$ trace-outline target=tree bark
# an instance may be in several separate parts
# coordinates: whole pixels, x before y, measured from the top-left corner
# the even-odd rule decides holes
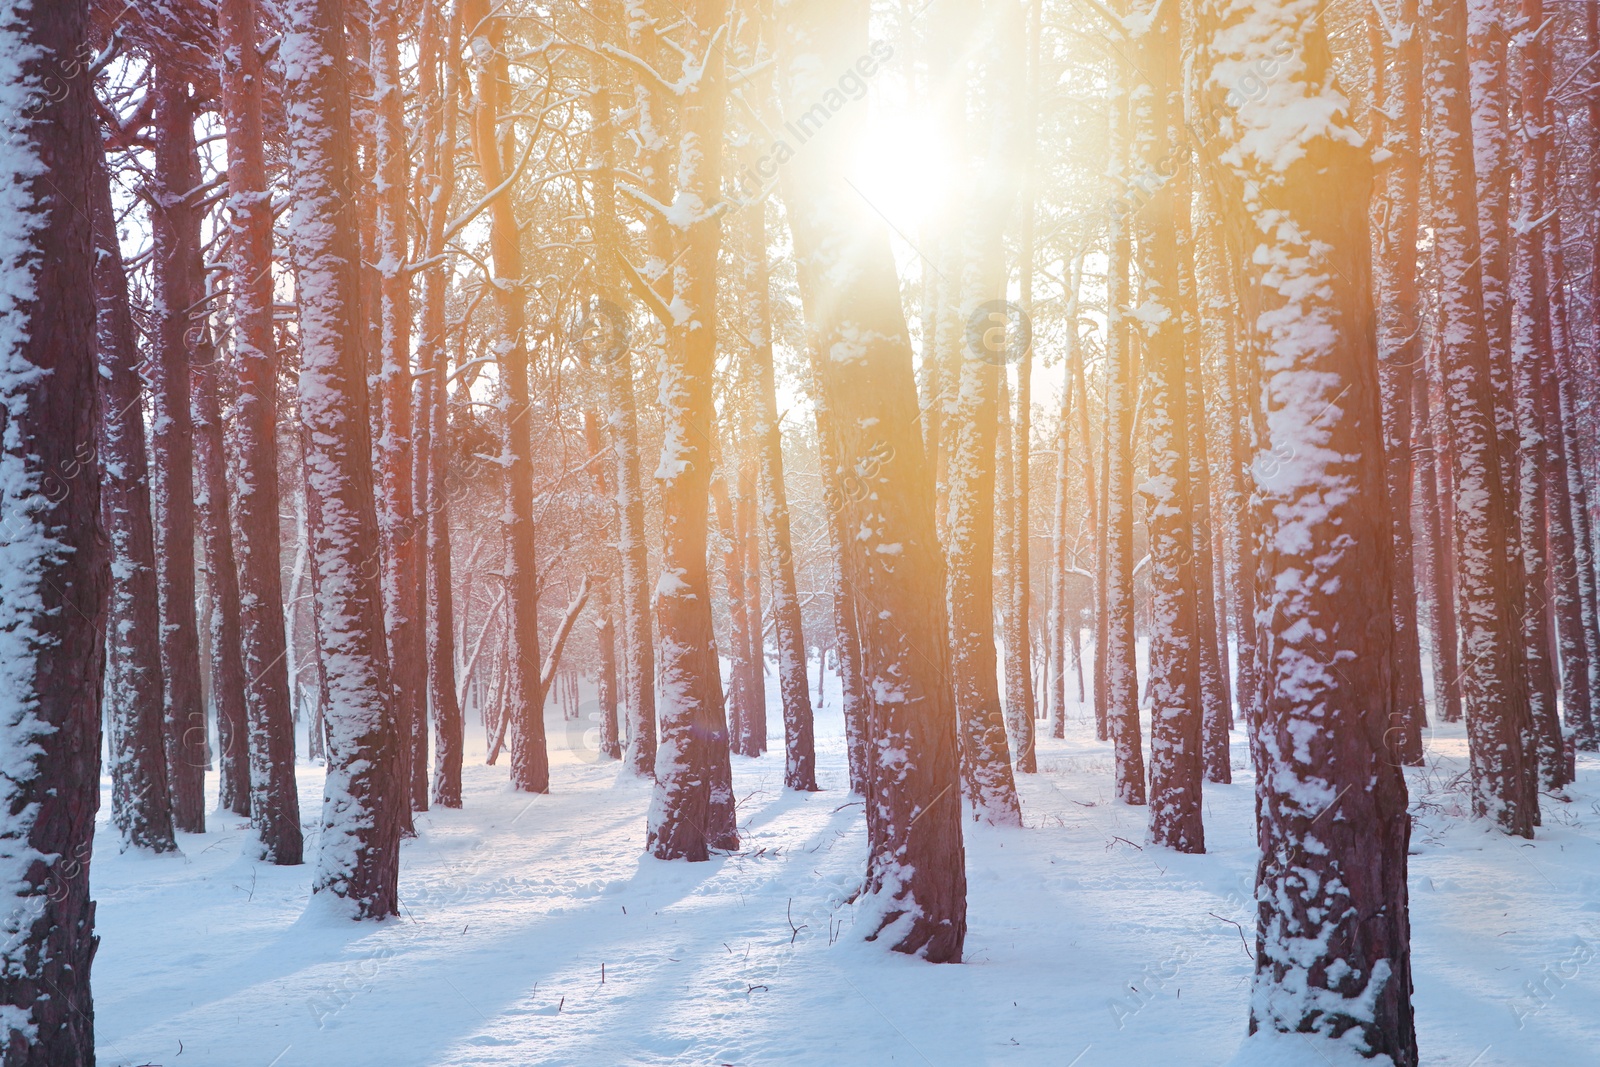
[[[435,761],[431,800],[442,807],[460,808],[464,721],[456,687],[455,619],[449,517],[454,495],[449,480],[449,444],[446,342],[446,304],[449,284],[446,265],[441,260],[423,270],[418,355],[425,418],[418,421],[416,446],[426,458],[425,520],[426,524],[425,579],[428,688],[435,728]],[[416,175],[421,201],[427,205],[425,254],[430,261],[443,255],[454,181],[454,155],[458,85],[459,8],[453,8],[449,26],[442,29],[438,3],[427,3],[424,10],[418,74],[420,98],[425,109],[422,169]],[[446,69],[441,85],[440,66]]]
[[[429,804],[426,743],[417,751],[416,737],[426,738],[428,687],[419,553],[425,543],[414,501],[411,271],[407,271],[411,180],[400,61],[401,4],[381,3],[372,5],[371,67],[376,96],[373,106],[375,164],[377,169],[377,261],[380,278],[379,322],[381,363],[377,378],[381,434],[375,456],[379,486],[385,628],[391,661],[395,727],[399,737],[397,775],[412,810],[427,810]]]
[[[753,418],[752,439],[758,454],[762,530],[765,535],[780,684],[784,714],[786,763],[785,784],[798,791],[817,791],[813,714],[808,687],[806,647],[793,557],[791,527],[782,453],[782,435],[777,408],[767,256],[768,242],[764,202],[748,209],[751,215],[748,250],[749,270],[748,286],[753,298],[754,315],[748,360]]]
[[[162,628],[163,674],[166,696],[165,740],[175,828],[201,834],[205,828],[204,778],[208,763],[206,714],[202,695],[195,578],[194,443],[190,423],[192,354],[198,334],[193,313],[204,296],[199,212],[190,195],[200,184],[187,80],[169,61],[157,60],[153,74],[156,134],[153,203],[150,215],[153,243],[153,297],[156,313],[156,351],[150,370],[152,413],[150,433]]]
[[[1430,651],[1435,698],[1435,712],[1444,722],[1458,722],[1462,718],[1461,695],[1461,677],[1458,664],[1459,635],[1457,627],[1450,532],[1444,516],[1446,495],[1439,478],[1440,464],[1446,462],[1446,447],[1440,439],[1433,416],[1429,375],[1416,375],[1413,391],[1414,426],[1421,446],[1420,491],[1424,525],[1424,549],[1428,554],[1431,586],[1430,607]]]
[[[1099,547],[1102,597],[1096,654],[1096,700],[1114,748],[1116,799],[1133,806],[1146,804],[1145,770],[1140,733],[1139,692],[1136,661],[1133,575],[1133,425],[1138,396],[1132,366],[1128,272],[1130,254],[1129,221],[1121,206],[1110,217],[1107,344],[1108,377],[1104,439],[1105,522]],[[1127,151],[1128,93],[1120,91],[1111,102],[1113,157],[1121,167]]]
[[[12,108],[7,179],[0,202],[0,430],[0,572],[6,583],[0,601],[0,744],[10,755],[0,783],[0,851],[6,856],[0,940],[0,1049],[7,1067],[92,1067],[95,1061],[90,975],[96,944],[90,871],[95,815],[98,808],[101,690],[109,577],[95,452],[98,404],[93,236],[90,214],[98,144],[86,33],[86,3],[76,0],[10,9],[0,23],[0,86]]]
[[[131,847],[158,853],[176,850],[163,740],[163,697],[156,567],[138,345],[103,153],[95,159],[92,194],[100,420],[99,435],[102,520],[109,538],[110,577],[104,693],[110,735],[108,748],[112,787],[112,817],[124,851]]]
[[[625,251],[625,236],[618,222],[615,195],[615,145],[606,72],[597,67],[592,73],[597,89],[590,99],[595,156],[591,182],[600,298],[594,321],[606,336],[606,345],[590,357],[601,356],[608,410],[607,423],[614,456],[620,571],[619,600],[625,649],[622,676],[622,700],[627,720],[628,745],[625,762],[641,778],[654,774],[657,744],[654,641],[651,610],[645,504],[642,488],[632,352],[626,334],[627,316],[620,306],[618,268]],[[597,0],[599,44],[609,43],[610,28],[621,23],[620,5],[614,0]]]
[[[1416,0],[1401,0],[1398,22],[1385,28],[1375,9],[1367,15],[1376,40],[1394,56],[1387,66],[1374,59],[1379,84],[1370,111],[1374,128],[1370,137],[1389,153],[1374,197],[1373,232],[1377,239],[1373,260],[1387,477],[1394,561],[1395,695],[1393,733],[1403,763],[1420,766],[1423,758],[1422,731],[1426,725],[1411,519],[1413,369],[1421,358],[1419,304],[1416,281],[1421,159],[1419,149],[1421,117],[1421,37]]]
[[[1185,355],[1186,321],[1192,314],[1181,280],[1179,230],[1189,212],[1189,190],[1181,161],[1170,179],[1157,186],[1135,216],[1142,281],[1141,302],[1135,314],[1144,327],[1141,376],[1148,390],[1144,398],[1150,468],[1145,485],[1151,585],[1151,678],[1150,837],[1154,843],[1183,852],[1205,852],[1200,800],[1204,761],[1202,739],[1205,714],[1202,695],[1196,549],[1209,553],[1209,545],[1197,543],[1189,448],[1188,378]],[[1132,125],[1142,172],[1159,174],[1176,157],[1173,130],[1181,125],[1179,14],[1174,4],[1138,8],[1148,20],[1138,43],[1152,86],[1136,95]]]
[[[533,508],[532,407],[529,389],[529,358],[526,333],[527,285],[513,190],[505,190],[490,205],[490,248],[495,273],[494,302],[500,320],[495,348],[504,395],[503,434],[506,507],[504,527],[510,667],[505,713],[512,724],[510,773],[513,787],[524,792],[549,792],[549,761],[538,686],[541,660],[538,627],[538,581]],[[474,53],[477,68],[474,144],[484,191],[495,191],[507,180],[515,139],[512,126],[502,136],[500,118],[511,105],[509,62],[505,47],[507,14],[484,0],[467,0],[463,7],[463,24],[474,28],[487,47]]]
[[[1208,1],[1201,9],[1211,52],[1207,107],[1221,127],[1212,169],[1228,216],[1229,247],[1236,264],[1252,263],[1262,308],[1252,323],[1261,345],[1265,438],[1254,467],[1263,521],[1258,587],[1263,598],[1263,688],[1256,743],[1259,845],[1255,970],[1250,1027],[1348,1040],[1370,1056],[1389,1056],[1398,1067],[1415,1067],[1418,1057],[1412,1010],[1406,870],[1410,827],[1404,776],[1385,737],[1393,700],[1390,538],[1365,197],[1346,194],[1371,185],[1368,150],[1341,110],[1325,32],[1312,8],[1245,9]],[[1273,91],[1228,107],[1224,89],[1265,64],[1279,71]],[[1255,136],[1285,107],[1302,107],[1327,119],[1271,138]],[[1285,40],[1297,42],[1296,63],[1284,68],[1279,58]]]
[[[208,323],[199,323],[197,361],[192,364],[192,420],[197,461],[195,502],[201,535],[203,565],[210,594],[210,610],[208,614],[210,689],[216,714],[219,770],[219,801],[222,808],[244,816],[250,815],[249,765],[247,748],[248,716],[245,699],[246,680],[241,652],[238,576],[236,564],[220,391],[223,368],[220,355],[212,342]]]
[[[258,834],[261,859],[277,865],[296,865],[303,861],[303,838],[295,776],[295,736],[291,708],[286,615],[281,574],[277,425],[278,357],[273,322],[273,214],[266,176],[262,106],[262,64],[258,43],[256,0],[221,0],[217,14],[227,45],[220,60],[223,120],[228,131],[229,225],[228,242],[235,370],[238,376],[233,423],[236,446],[234,533],[240,595],[241,648],[247,681],[246,701],[252,820]]]
[[[956,717],[948,675],[942,562],[936,535],[933,468],[922,450],[912,358],[887,231],[839,178],[859,111],[834,116],[783,169],[782,175],[818,386],[833,428],[841,495],[844,571],[861,645],[864,698],[868,707],[867,776],[868,866],[860,901],[869,909],[868,937],[892,936],[895,949],[936,962],[959,961],[966,928],[966,881],[963,855]],[[886,41],[868,47],[866,8],[848,0],[781,5],[782,95],[786,113],[795,121],[831,84],[832,72],[852,68],[863,55],[882,63],[894,53]]]
[[[681,232],[682,256],[672,275],[676,311],[659,369],[665,443],[656,476],[661,485],[663,545],[661,579],[655,591],[662,695],[655,789],[648,821],[648,848],[657,859],[706,860],[712,850],[738,847],[727,743],[727,721],[712,621],[707,562],[707,524],[710,459],[706,428],[714,426],[712,383],[716,355],[717,267],[721,238],[721,218],[712,208],[721,196],[725,56],[720,35],[728,11],[727,0],[692,0],[683,42],[685,68],[699,73],[681,99],[681,127],[675,172],[678,198],[698,207]]]
[[[1457,599],[1463,633],[1463,697],[1467,717],[1474,814],[1493,818],[1507,833],[1529,837],[1537,820],[1537,797],[1522,754],[1531,724],[1507,547],[1517,535],[1512,525],[1512,494],[1502,475],[1490,344],[1484,313],[1475,162],[1465,148],[1473,143],[1466,61],[1467,27],[1464,7],[1446,0],[1427,0],[1424,6],[1428,127],[1431,139],[1432,218],[1439,265],[1441,359],[1454,472]]]
[[[359,255],[347,52],[341,0],[286,0],[284,53],[298,58],[285,72],[292,198],[290,222],[298,280],[301,370],[299,388],[301,418],[305,429],[305,471],[317,641],[324,668],[328,759],[318,865],[312,892],[339,898],[352,918],[381,918],[397,913],[398,848],[406,801],[396,770],[400,743],[393,720],[379,568],[380,534],[373,491],[370,397],[357,320]]]

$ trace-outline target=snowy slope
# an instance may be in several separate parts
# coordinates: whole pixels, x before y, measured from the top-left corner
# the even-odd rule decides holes
[[[550,712],[553,794],[539,797],[509,792],[505,767],[482,767],[482,737],[468,740],[464,809],[418,815],[419,836],[403,845],[401,921],[358,924],[306,911],[312,868],[273,868],[241,859],[242,820],[214,812],[209,835],[181,835],[182,857],[117,856],[114,832],[101,826],[93,872],[103,941],[94,969],[101,1063],[200,1067],[608,1064],[902,1064],[1199,1065],[1228,1063],[1243,1043],[1251,963],[1237,922],[1252,940],[1252,786],[1243,734],[1234,735],[1235,785],[1206,787],[1208,856],[1181,856],[1144,846],[1144,811],[1112,803],[1110,754],[1086,722],[1071,723],[1066,741],[1041,738],[1040,775],[1020,777],[1026,830],[968,829],[969,931],[965,966],[926,966],[856,940],[848,897],[864,867],[863,809],[847,792],[837,691],[818,717],[819,794],[784,794],[780,735],[762,760],[733,759],[743,851],[705,864],[662,863],[642,856],[649,788],[592,757],[593,738]],[[1600,1064],[1600,760],[1582,761],[1573,803],[1548,802],[1538,840],[1524,843],[1461,821],[1465,742],[1460,724],[1435,731],[1427,769],[1409,774],[1418,823],[1411,876],[1419,1035],[1425,1065]],[[1251,1062],[1325,1064],[1321,1052],[1291,1037]],[[300,779],[309,835],[320,806],[321,770],[302,764]]]

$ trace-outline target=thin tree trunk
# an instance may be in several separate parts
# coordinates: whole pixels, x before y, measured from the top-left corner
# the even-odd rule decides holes
[[[286,0],[284,52],[300,57],[288,70],[285,84],[293,198],[290,220],[300,297],[300,412],[305,431],[305,474],[318,651],[322,658],[327,700],[324,713],[328,754],[318,866],[312,892],[331,894],[355,918],[380,918],[397,913],[399,835],[407,804],[396,771],[398,737],[392,720],[389,667],[384,635],[381,581],[376,566],[380,537],[373,487],[370,399],[357,322],[359,257],[347,53],[340,0]]]
[[[806,650],[792,548],[792,536],[782,454],[782,435],[777,408],[767,256],[768,241],[764,203],[750,209],[748,288],[753,297],[754,317],[748,362],[753,416],[752,441],[758,453],[762,530],[765,535],[780,684],[784,714],[786,762],[785,784],[799,791],[817,791],[813,714],[806,675]]]
[[[735,501],[735,525],[744,585],[743,607],[746,617],[744,631],[748,644],[745,658],[748,704],[743,725],[748,734],[746,744],[758,753],[766,751],[767,738],[765,625],[762,603],[760,547],[761,534],[758,529],[757,486],[759,481],[758,458],[751,447],[739,449],[739,485],[741,490]],[[740,424],[746,428],[741,437],[748,437],[748,407],[741,413]],[[794,746],[786,745],[786,753]]]
[[[840,682],[851,792],[866,798],[870,785],[870,708],[863,675],[863,660],[854,593],[845,576],[848,563],[845,551],[847,533],[844,528],[844,499],[837,439],[825,395],[815,382],[812,391],[829,551],[829,578],[832,594],[837,670]]]
[[[154,72],[156,139],[154,170],[156,203],[150,213],[153,244],[153,296],[157,317],[155,358],[149,363],[153,414],[150,431],[162,632],[166,752],[175,828],[200,834],[205,831],[204,778],[208,763],[206,714],[202,696],[195,578],[194,443],[190,420],[190,370],[196,333],[193,310],[204,297],[199,212],[189,195],[200,183],[187,79],[169,61],[156,61]]]
[[[457,690],[454,598],[449,517],[453,495],[448,478],[450,446],[446,381],[446,303],[449,285],[446,265],[440,261],[423,270],[418,350],[424,418],[418,421],[416,446],[426,458],[425,630],[429,696],[435,729],[435,761],[431,800],[442,807],[460,808],[464,721]],[[424,8],[418,73],[420,98],[425,111],[422,166],[416,177],[421,201],[427,204],[425,256],[431,261],[443,254],[453,186],[458,68],[459,8],[453,8],[450,24],[442,29],[439,3],[427,3]],[[440,66],[446,70],[441,85]]]
[[[1392,735],[1404,764],[1421,765],[1423,757],[1422,730],[1426,725],[1411,519],[1413,369],[1421,358],[1419,304],[1416,284],[1418,219],[1421,172],[1419,148],[1421,117],[1421,41],[1416,0],[1401,0],[1398,22],[1387,28],[1376,9],[1368,13],[1368,22],[1380,51],[1373,61],[1379,84],[1372,105],[1373,139],[1389,154],[1374,200],[1373,231],[1378,243],[1372,260],[1387,473],[1394,561],[1395,699]],[[1394,57],[1387,66],[1378,61],[1391,49]]]
[[[102,519],[109,539],[110,575],[104,695],[109,732],[109,760],[112,783],[112,817],[124,851],[131,847],[158,853],[176,850],[163,740],[163,698],[155,555],[138,349],[104,155],[97,157],[91,192],[95,249],[94,272],[97,313],[98,380],[101,406],[99,436]]]
[[[609,759],[620,759],[622,755],[616,684],[617,671],[613,600],[616,569],[607,552],[607,567],[599,583],[595,623],[598,655],[597,678],[597,700],[601,717],[601,755]],[[598,462],[604,446],[599,415],[591,408],[584,411],[584,432],[597,492],[602,499],[614,502],[615,496],[606,473],[606,467]],[[607,522],[607,543],[614,543],[615,522]]]
[[[0,1056],[8,1067],[92,1067],[95,1061],[90,972],[97,942],[89,873],[99,792],[100,717],[106,599],[109,587],[95,446],[98,419],[94,240],[90,217],[98,144],[83,0],[11,7],[0,24],[0,89],[9,103],[8,170],[0,230],[0,427],[0,573],[7,583],[0,599],[0,744],[9,755],[0,784],[0,849],[7,858],[0,932]]]
[[[1108,378],[1104,440],[1106,509],[1099,549],[1102,595],[1100,632],[1096,648],[1096,712],[1103,710],[1106,732],[1114,745],[1116,799],[1133,806],[1146,803],[1145,770],[1141,741],[1135,640],[1133,528],[1133,425],[1138,398],[1129,324],[1130,300],[1128,272],[1130,254],[1129,221],[1125,214],[1115,210],[1110,218],[1107,345]],[[1128,151],[1128,93],[1120,89],[1112,101],[1113,160],[1122,168]]]
[[[1525,604],[1520,623],[1540,785],[1553,791],[1568,783],[1564,743],[1556,702],[1558,685],[1552,627],[1546,597],[1550,577],[1546,535],[1547,503],[1544,473],[1552,460],[1542,407],[1542,381],[1552,366],[1546,267],[1542,231],[1517,229],[1512,238],[1510,297],[1513,312],[1510,345],[1517,470],[1516,487],[1522,570],[1512,578],[1524,591]],[[1552,201],[1544,184],[1547,163],[1549,114],[1543,89],[1549,78],[1542,40],[1535,36],[1521,47],[1520,127],[1523,133],[1518,180],[1519,209],[1525,219],[1541,219]],[[1535,28],[1544,21],[1542,0],[1522,0],[1522,15]]]
[[[1152,842],[1183,852],[1205,852],[1200,799],[1205,756],[1201,747],[1205,713],[1201,683],[1201,621],[1197,605],[1196,526],[1189,448],[1188,379],[1185,355],[1186,323],[1194,311],[1186,299],[1180,266],[1179,230],[1187,230],[1190,194],[1180,173],[1160,186],[1136,215],[1142,281],[1138,317],[1145,326],[1142,366],[1150,476],[1145,485],[1151,581],[1150,677],[1151,681],[1150,834]],[[1149,19],[1138,41],[1152,85],[1136,96],[1131,124],[1143,171],[1165,166],[1181,121],[1181,55],[1177,5],[1153,3],[1142,11]]]
[[[505,403],[503,432],[506,507],[504,527],[510,666],[506,713],[512,726],[510,777],[515,790],[540,793],[549,792],[549,760],[538,689],[541,658],[538,628],[538,584],[533,495],[532,419],[526,323],[528,292],[513,190],[506,190],[490,204],[490,245],[495,274],[494,301],[499,319],[496,352]],[[488,49],[474,52],[477,67],[474,145],[484,189],[497,190],[507,179],[515,139],[512,125],[502,134],[499,118],[512,105],[506,38],[507,13],[483,0],[469,0],[463,6],[463,24],[476,27]]]
[[[242,816],[250,815],[249,769],[247,747],[248,716],[245,700],[246,681],[240,648],[239,596],[223,425],[219,393],[224,370],[220,355],[211,341],[208,324],[197,324],[199,360],[192,365],[192,418],[197,461],[195,502],[199,523],[210,606],[208,611],[210,688],[217,719],[220,807]]]
[[[410,809],[427,810],[429,804],[426,747],[417,760],[415,737],[425,736],[428,694],[425,624],[418,573],[425,541],[414,502],[411,272],[407,270],[411,179],[400,60],[401,4],[381,3],[372,5],[371,67],[376,96],[373,103],[374,155],[378,173],[376,247],[381,286],[379,303],[380,363],[377,380],[381,432],[376,453],[383,545],[382,572],[386,636],[391,657],[394,725],[399,736],[397,772]]]
[[[222,112],[226,128],[230,210],[228,240],[235,371],[238,377],[233,423],[235,450],[234,538],[240,596],[241,647],[245,669],[252,821],[259,837],[261,858],[272,864],[293,865],[303,862],[303,839],[295,774],[295,735],[291,710],[287,626],[281,574],[277,425],[278,357],[273,322],[273,214],[266,176],[262,105],[262,62],[258,45],[256,0],[220,0],[217,16],[226,41],[226,61],[221,64]]]
[[[608,406],[607,422],[614,455],[620,568],[620,603],[625,654],[622,676],[622,700],[627,718],[627,765],[640,777],[654,775],[657,744],[654,649],[644,496],[642,491],[632,352],[627,341],[627,315],[618,305],[618,266],[626,248],[615,205],[615,149],[607,77],[610,64],[599,65],[591,73],[597,90],[590,97],[595,164],[592,169],[591,194],[595,215],[599,302],[593,317],[606,342],[590,356],[602,362]],[[609,36],[611,27],[621,25],[620,5],[614,0],[595,0],[599,31]]]
[[[1435,712],[1444,722],[1459,722],[1462,717],[1457,625],[1451,552],[1444,506],[1445,493],[1438,476],[1445,449],[1435,431],[1428,375],[1417,375],[1413,387],[1414,422],[1421,445],[1420,495],[1424,522],[1424,550],[1428,553],[1431,584],[1430,617],[1432,674],[1434,680]]]

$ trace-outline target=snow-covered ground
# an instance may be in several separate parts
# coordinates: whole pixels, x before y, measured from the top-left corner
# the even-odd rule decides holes
[[[411,1067],[417,1065],[1017,1064],[1186,1066],[1228,1063],[1244,1040],[1252,950],[1252,784],[1242,732],[1234,736],[1234,785],[1206,787],[1207,855],[1183,856],[1145,846],[1145,812],[1112,802],[1110,754],[1086,721],[1070,722],[1066,740],[1041,739],[1040,773],[1020,780],[1026,830],[968,827],[969,929],[963,966],[929,966],[859,940],[848,898],[865,866],[863,807],[848,792],[836,690],[818,718],[820,794],[785,793],[775,684],[772,751],[760,760],[733,759],[743,849],[705,864],[663,863],[642,855],[649,786],[593,759],[592,737],[551,711],[552,794],[536,797],[509,791],[504,767],[482,767],[482,737],[468,743],[464,809],[418,815],[419,836],[403,845],[400,920],[357,924],[306,909],[313,866],[274,868],[241,858],[245,821],[213,811],[208,835],[181,835],[181,857],[118,855],[104,799],[93,869],[101,944],[94,972],[100,1062],[119,1067]],[[1417,1016],[1424,1065],[1456,1066],[1600,1064],[1600,760],[1582,759],[1571,802],[1548,801],[1537,841],[1512,840],[1461,817],[1465,736],[1457,724],[1434,730],[1427,769],[1409,772],[1417,823],[1410,871]],[[322,783],[319,769],[299,768],[310,858]],[[1309,1042],[1297,1059],[1322,1064]]]

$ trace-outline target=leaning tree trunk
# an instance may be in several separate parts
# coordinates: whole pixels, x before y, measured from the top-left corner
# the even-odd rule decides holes
[[[764,202],[752,207],[748,239],[748,289],[753,298],[754,314],[748,359],[753,419],[752,442],[758,454],[762,529],[765,534],[785,732],[786,769],[785,784],[793,790],[816,791],[813,714],[807,681],[806,650],[792,548],[792,537],[782,454],[782,436],[777,407],[769,291],[768,242]]]
[[[90,971],[96,945],[89,870],[99,790],[100,719],[106,597],[109,586],[95,451],[97,426],[95,260],[91,218],[98,143],[83,0],[9,7],[0,18],[0,89],[8,104],[8,178],[0,188],[0,549],[0,744],[8,754],[0,785],[0,852],[6,856],[0,939],[0,1055],[8,1067],[90,1067],[95,1061]]]
[[[1235,263],[1253,263],[1263,312],[1251,321],[1262,346],[1266,440],[1254,468],[1263,505],[1259,589],[1263,599],[1263,692],[1257,728],[1260,859],[1256,878],[1257,931],[1250,1029],[1320,1035],[1409,1067],[1418,1061],[1412,1010],[1406,868],[1410,830],[1405,781],[1386,734],[1393,699],[1390,541],[1365,197],[1347,193],[1371,185],[1371,166],[1364,142],[1345,117],[1332,77],[1327,39],[1313,7],[1243,8],[1207,0],[1201,13],[1212,56],[1207,110],[1221,125],[1212,169],[1230,211],[1228,231]],[[1284,39],[1303,45],[1268,94],[1228,107],[1223,88],[1278,56]],[[1326,117],[1270,139],[1260,135],[1286,107]]]
[[[439,4],[425,4],[419,65],[419,92],[425,111],[422,169],[418,172],[419,199],[428,205],[426,255],[430,264],[423,272],[418,346],[424,418],[418,421],[416,446],[426,459],[425,521],[426,525],[425,580],[428,685],[435,729],[435,762],[431,801],[442,807],[460,808],[464,721],[456,687],[454,598],[452,580],[449,514],[453,496],[449,479],[449,437],[446,382],[446,303],[450,283],[443,257],[454,179],[454,149],[456,130],[458,8],[453,16],[446,40],[441,33]],[[447,72],[442,85],[439,71],[442,63]]]
[[[1507,548],[1515,537],[1511,490],[1502,476],[1490,344],[1485,323],[1477,220],[1475,163],[1467,147],[1473,143],[1466,61],[1466,15],[1463,6],[1446,0],[1428,0],[1424,7],[1428,125],[1431,132],[1432,219],[1440,273],[1440,354],[1454,468],[1457,589],[1463,644],[1463,696],[1467,719],[1474,815],[1492,817],[1508,833],[1529,837],[1537,820],[1537,797],[1522,753],[1531,723]]]
[[[256,0],[221,0],[217,15],[228,45],[221,66],[222,112],[226,128],[230,210],[228,237],[236,394],[233,422],[236,460],[233,520],[240,601],[241,645],[247,682],[246,701],[252,820],[259,837],[261,858],[273,864],[292,865],[303,862],[303,839],[294,769],[295,741],[291,708],[286,616],[281,571],[277,420],[278,362],[273,320],[273,213],[265,168],[262,99],[263,66],[258,45]]]
[[[207,622],[210,648],[209,663],[212,701],[216,709],[221,807],[238,815],[250,815],[249,772],[247,746],[248,716],[245,697],[246,681],[240,647],[239,596],[220,391],[224,370],[220,354],[212,342],[208,324],[196,324],[199,360],[192,366],[192,416],[197,461],[195,502],[199,523],[210,605]]]
[[[206,717],[201,684],[195,572],[195,521],[193,491],[194,443],[190,422],[192,349],[197,335],[194,314],[204,295],[199,211],[191,196],[200,184],[187,79],[169,61],[156,61],[153,75],[156,133],[154,172],[157,197],[150,216],[153,245],[153,298],[157,315],[154,358],[150,362],[152,413],[150,430],[162,631],[163,672],[166,695],[166,752],[175,826],[181,831],[204,833],[204,778],[208,762]]]
[[[411,180],[400,61],[401,5],[384,2],[373,5],[371,64],[376,89],[374,154],[379,176],[376,241],[381,282],[379,317],[381,363],[377,380],[381,429],[376,456],[380,494],[380,521],[383,532],[382,575],[386,636],[391,657],[395,728],[399,735],[397,772],[406,801],[415,811],[428,809],[427,747],[417,753],[416,737],[426,737],[428,687],[423,608],[418,577],[419,553],[424,544],[414,503],[411,341],[412,334],[411,271],[407,269]]]
[[[711,207],[721,198],[725,55],[719,31],[728,13],[727,0],[692,0],[683,69],[698,73],[681,98],[682,126],[676,172],[679,198],[700,208],[683,226],[681,260],[674,274],[675,317],[661,363],[664,444],[657,478],[662,486],[663,574],[656,593],[662,695],[655,789],[648,820],[648,849],[659,859],[706,860],[712,850],[737,848],[724,701],[712,621],[707,562],[709,444],[703,429],[714,426],[712,383],[716,357],[717,265],[721,239],[721,215]]]
[[[318,868],[312,891],[338,897],[355,918],[380,918],[397,913],[399,833],[407,801],[394,772],[401,738],[394,731],[378,559],[380,537],[373,487],[370,403],[366,369],[358,339],[358,275],[360,247],[356,223],[350,93],[341,0],[289,0],[284,5],[285,51],[301,60],[288,68],[285,86],[293,199],[289,225],[299,287],[300,412],[306,432],[304,465],[308,499],[307,536],[312,567],[317,643],[324,667],[328,758]]]
[[[963,855],[956,714],[948,676],[942,566],[936,532],[933,470],[923,451],[912,359],[888,234],[839,178],[860,116],[859,109],[834,116],[782,172],[818,386],[834,431],[833,450],[842,485],[860,484],[864,492],[841,494],[843,582],[851,591],[862,656],[863,697],[867,706],[867,873],[860,900],[869,910],[868,937],[894,936],[894,949],[938,962],[960,960],[966,926],[966,881]],[[832,72],[856,65],[859,56],[881,63],[892,54],[883,43],[868,51],[866,8],[849,0],[788,1],[781,6],[782,95],[787,112],[795,116],[832,87]]]
[[[1138,316],[1145,326],[1141,363],[1150,467],[1146,487],[1151,591],[1150,669],[1151,677],[1150,837],[1153,842],[1182,852],[1205,852],[1201,807],[1203,710],[1195,550],[1209,552],[1210,545],[1197,545],[1189,449],[1188,378],[1185,358],[1186,320],[1192,313],[1181,283],[1179,232],[1190,209],[1188,184],[1180,173],[1158,187],[1136,215],[1142,284]],[[1132,124],[1144,171],[1166,165],[1181,119],[1179,19],[1176,5],[1154,2],[1142,11],[1148,19],[1138,44],[1153,85],[1136,96]]]
[[[505,487],[505,575],[510,641],[506,715],[510,716],[512,745],[510,774],[514,789],[540,793],[549,792],[549,763],[539,688],[541,664],[538,624],[538,584],[533,495],[532,421],[526,329],[527,285],[513,190],[500,188],[516,175],[508,175],[509,151],[516,141],[510,127],[502,135],[501,114],[512,104],[505,36],[507,17],[500,7],[491,12],[488,0],[469,0],[463,7],[463,25],[477,27],[488,48],[475,52],[477,67],[474,145],[484,189],[499,192],[490,206],[490,249],[495,272],[494,301],[500,321],[495,347],[504,395],[503,432]]]
[[[102,515],[109,541],[110,582],[106,637],[105,697],[112,785],[112,818],[124,850],[131,847],[159,853],[176,850],[163,740],[163,698],[156,571],[138,348],[104,155],[96,157],[91,191],[95,249],[94,289],[97,300],[98,381],[101,406],[99,436]]]

